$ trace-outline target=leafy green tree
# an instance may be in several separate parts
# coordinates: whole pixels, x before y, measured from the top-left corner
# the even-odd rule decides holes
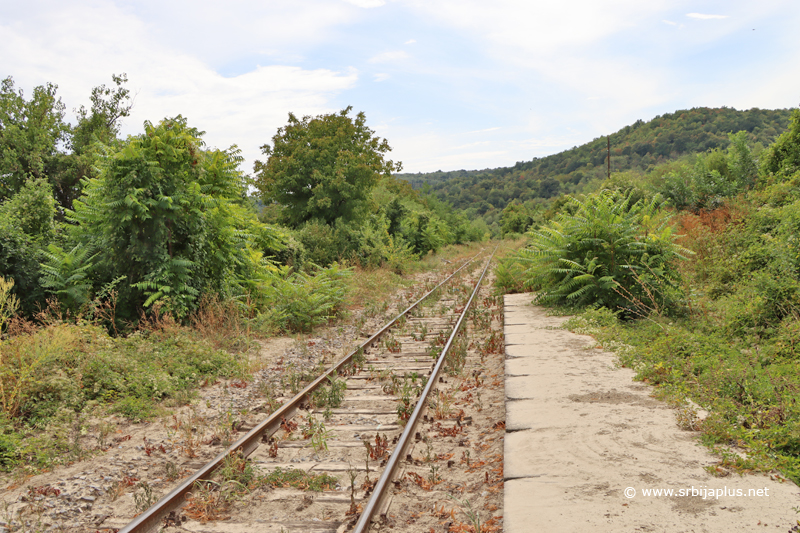
[[[524,205],[518,202],[511,202],[502,211],[500,220],[501,226],[501,230],[503,235],[514,233],[520,234],[525,232],[533,222],[533,219]]]
[[[25,99],[22,90],[15,90],[13,79],[8,76],[0,86],[0,201],[9,198],[18,192],[29,178],[47,178],[47,169],[59,155],[58,144],[66,140],[70,127],[63,121],[65,105],[56,96],[57,86],[50,83],[34,88],[30,101]]]
[[[93,88],[91,96],[92,105],[90,111],[82,106],[77,110],[78,122],[74,128],[64,121],[64,105],[56,95],[57,85],[48,84],[34,88],[31,100],[26,100],[22,91],[15,90],[12,77],[4,79],[0,91],[0,201],[14,195],[29,178],[45,178],[51,183],[54,196],[62,210],[72,208],[72,203],[81,193],[81,178],[94,176],[95,143],[111,144],[116,141],[120,125],[120,118],[130,115],[129,92],[124,86],[128,78],[123,74],[111,76],[116,87],[110,88],[103,85]]]
[[[800,169],[800,110],[796,109],[792,111],[790,124],[788,130],[781,135],[766,151],[762,166],[762,171],[767,174],[771,173],[777,175],[784,176],[788,176]]]
[[[99,145],[115,145],[119,132],[121,119],[128,116],[131,108],[129,90],[123,86],[128,81],[125,73],[111,76],[116,87],[99,86],[92,89],[91,98],[92,105],[88,110],[83,106],[76,110],[78,122],[69,132],[68,145],[71,151],[54,160],[48,176],[54,188],[55,197],[62,209],[72,209],[74,200],[82,193],[82,179],[96,177],[94,165]]]
[[[374,131],[367,127],[365,113],[359,112],[354,119],[347,115],[353,107],[348,107],[339,113],[299,118],[290,113],[288,124],[280,129],[272,139],[272,146],[266,144],[261,147],[262,153],[268,157],[267,162],[256,161],[254,169],[256,176],[255,182],[266,205],[274,200],[285,207],[282,214],[285,223],[295,228],[310,220],[317,219],[329,225],[340,218],[347,222],[363,216],[367,209],[370,192],[382,176],[389,176],[392,171],[401,171],[401,164],[383,158],[390,149],[388,142],[374,135]]]
[[[92,261],[94,257],[88,257],[88,249],[79,244],[67,252],[54,244],[50,244],[46,250],[41,253],[46,261],[40,264],[42,274],[40,285],[50,293],[54,294],[64,308],[74,313],[88,302],[92,285],[88,275],[93,266]]]
[[[21,186],[17,193],[0,205],[0,276],[13,279],[15,291],[19,299],[22,314],[31,314],[43,303],[46,296],[39,283],[39,263],[41,253],[56,236],[54,221],[56,210],[51,185],[43,178],[29,178]]]
[[[179,116],[154,125],[146,121],[144,134],[132,137],[115,149],[110,148],[99,164],[99,177],[85,181],[85,195],[75,202],[75,211],[70,213],[72,240],[99,254],[96,261],[97,283],[109,283],[124,275],[127,282],[120,287],[120,306],[129,316],[158,302],[179,317],[185,316],[195,308],[202,292],[210,292],[230,296],[242,294],[264,274],[255,241],[277,240],[277,236],[255,220],[255,214],[242,207],[245,189],[243,177],[237,168],[241,158],[236,147],[225,150],[205,150],[200,131],[189,126],[183,117]]]
[[[748,144],[748,135],[746,131],[741,131],[729,134],[730,143],[727,150],[728,168],[730,173],[731,179],[735,181],[740,189],[747,188],[751,188],[754,184],[758,176],[758,166],[750,148]]]

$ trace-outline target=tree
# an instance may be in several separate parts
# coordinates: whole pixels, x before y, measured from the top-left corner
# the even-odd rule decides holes
[[[9,77],[2,81],[0,89],[0,201],[9,198],[18,192],[29,178],[45,178],[51,183],[54,196],[60,207],[60,213],[72,207],[72,203],[81,193],[81,180],[85,177],[94,177],[94,151],[97,143],[110,144],[116,141],[119,130],[119,120],[130,113],[129,92],[123,85],[127,80],[126,74],[111,75],[116,87],[110,88],[103,85],[94,88],[91,95],[92,107],[88,110],[82,106],[76,112],[79,122],[73,127],[64,121],[64,104],[56,96],[57,86],[51,83],[34,88],[31,99],[26,100],[22,91],[15,90],[13,79]]]
[[[82,244],[99,253],[94,268],[98,271],[96,284],[114,283],[123,275],[126,281],[120,288],[120,307],[124,314],[135,317],[140,308],[147,308],[158,302],[179,317],[184,317],[195,308],[202,293],[209,292],[231,297],[246,292],[244,286],[260,274],[261,256],[256,251],[255,241],[274,241],[278,238],[255,220],[255,216],[240,205],[245,190],[243,177],[237,168],[241,158],[236,147],[225,150],[205,150],[200,131],[189,126],[182,116],[154,124],[145,121],[145,133],[131,138],[115,149],[109,147],[107,156],[99,162],[99,177],[85,181],[84,196],[75,201],[75,211],[70,213],[71,245]],[[48,259],[55,269],[66,263],[73,272],[81,268],[80,261],[63,259],[55,249]],[[277,248],[277,243],[267,242]]]
[[[789,128],[766,150],[762,165],[762,171],[766,174],[773,174],[785,177],[789,176],[800,169],[800,110],[794,109],[792,112]]]
[[[21,186],[17,193],[0,205],[0,276],[14,281],[14,292],[18,295],[22,314],[30,314],[43,305],[46,296],[39,283],[39,260],[42,252],[55,237],[56,233],[54,218],[56,210],[50,184],[43,178],[29,178]]]
[[[65,105],[56,97],[57,85],[50,83],[34,88],[32,98],[26,102],[22,90],[15,91],[13,78],[7,77],[0,86],[0,201],[7,199],[17,193],[29,178],[42,178],[47,176],[46,169],[58,155],[57,145],[67,139],[69,127],[63,120]]]
[[[123,86],[128,81],[125,73],[111,76],[116,87],[99,86],[92,89],[91,98],[92,106],[88,111],[83,105],[75,111],[79,121],[71,130],[68,142],[71,152],[55,160],[53,168],[49,169],[49,179],[53,185],[55,197],[62,209],[72,209],[74,200],[82,193],[82,179],[95,177],[95,161],[98,145],[112,145],[116,142],[120,127],[120,120],[130,115],[129,90]]]
[[[402,169],[401,164],[384,159],[384,155],[391,150],[387,140],[374,136],[374,131],[365,126],[366,118],[363,112],[359,112],[354,119],[348,116],[352,106],[339,112],[315,117],[305,116],[300,120],[293,114],[289,113],[289,123],[280,129],[272,139],[272,146],[266,144],[261,147],[262,153],[268,157],[266,162],[257,161],[254,166],[256,184],[266,205],[275,202],[284,206],[283,221],[295,228],[315,218],[331,226],[339,218],[347,222],[360,217],[366,210],[371,191],[381,177]]]
[[[515,200],[508,204],[503,210],[500,217],[501,227],[501,231],[503,235],[515,233],[519,234],[524,233],[533,222],[533,218],[530,215],[526,207]]]

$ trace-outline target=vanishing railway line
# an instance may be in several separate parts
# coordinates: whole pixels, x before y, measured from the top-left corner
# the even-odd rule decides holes
[[[192,531],[336,532],[369,530],[370,522],[385,514],[392,498],[386,496],[420,434],[416,431],[429,395],[445,367],[463,365],[468,344],[464,332],[468,314],[493,257],[489,256],[480,272],[471,273],[470,265],[477,266],[478,256],[473,257],[352,352],[332,366],[245,435],[119,531],[123,533],[155,532],[166,525]],[[242,476],[250,464],[272,477],[280,488],[267,492],[236,511],[230,519],[206,524],[187,523],[181,507],[188,501],[195,511],[204,502],[211,508],[215,494],[222,490],[217,474],[226,469]],[[299,478],[306,485],[338,489],[315,494],[291,486]],[[313,500],[314,513],[305,512]],[[470,284],[460,278],[472,278]]]

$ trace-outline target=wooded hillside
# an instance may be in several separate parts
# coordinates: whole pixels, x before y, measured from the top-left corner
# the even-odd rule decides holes
[[[528,201],[542,201],[562,195],[592,190],[607,177],[607,137],[601,137],[583,145],[552,155],[495,169],[407,174],[396,174],[398,178],[409,181],[414,189],[421,189],[428,183],[433,194],[457,208],[468,210],[468,217],[482,216],[490,224],[497,221],[500,211],[513,200]],[[723,149],[729,145],[728,133],[746,131],[755,152],[774,141],[786,128],[789,122],[790,111],[786,109],[774,110],[753,109],[742,111],[731,108],[709,108],[701,107],[658,116],[647,122],[640,120],[610,135],[612,172],[631,171],[646,172],[656,165],[693,154],[718,148]]]

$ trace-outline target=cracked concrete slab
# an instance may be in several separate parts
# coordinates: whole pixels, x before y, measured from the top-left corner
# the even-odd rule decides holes
[[[633,370],[616,367],[614,355],[595,348],[593,340],[558,328],[565,318],[548,316],[544,309],[531,306],[532,294],[506,295],[506,405],[504,525],[505,532],[649,531],[668,532],[739,532],[792,527],[798,518],[792,507],[800,505],[800,490],[790,482],[781,483],[762,475],[714,477],[704,469],[717,461],[697,440],[698,434],[678,429],[673,409],[651,397],[651,387],[634,381]],[[651,490],[673,490],[673,496],[644,495]],[[637,492],[633,497],[626,497],[626,490]],[[716,498],[717,489],[725,494]]]

